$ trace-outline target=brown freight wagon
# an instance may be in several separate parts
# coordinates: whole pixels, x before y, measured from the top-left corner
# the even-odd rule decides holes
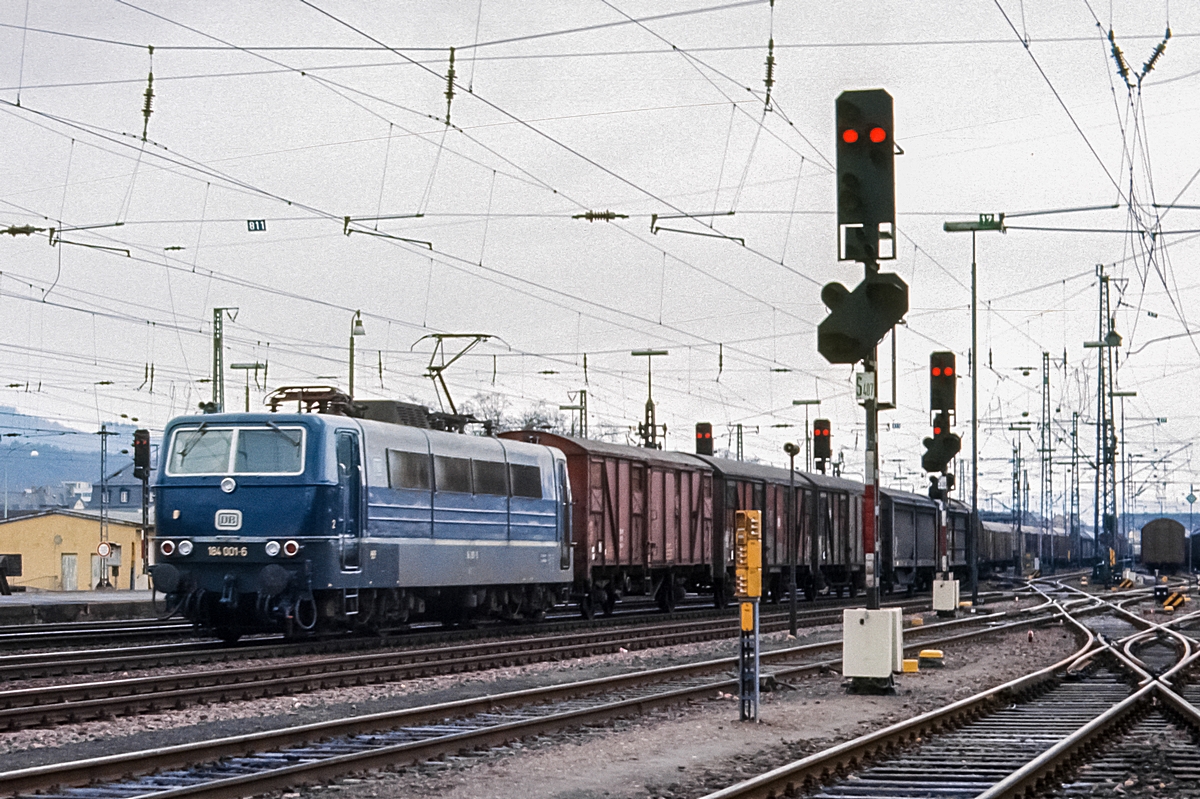
[[[840,593],[847,588],[853,596],[863,585],[861,528],[862,486],[851,481],[797,471],[792,479],[787,469],[711,456],[697,456],[715,468],[714,485],[717,561],[725,563],[723,583],[719,578],[715,592],[718,601],[728,597],[733,573],[733,542],[737,510],[758,510],[762,512],[764,595],[768,601],[777,601],[788,593],[791,581],[790,568],[795,559],[797,587],[811,597],[826,585]],[[794,482],[793,527],[789,532],[787,496]]]
[[[573,513],[574,592],[585,616],[598,609],[610,614],[619,597],[630,594],[654,596],[663,610],[671,610],[686,591],[711,592],[720,566],[714,568],[713,513],[713,476],[711,468],[696,457],[679,453],[587,440],[538,431],[515,431],[499,434],[504,438],[527,441],[557,448],[566,455]]]
[[[1144,566],[1150,569],[1156,569],[1172,574],[1184,567],[1186,555],[1185,541],[1186,533],[1185,526],[1176,520],[1168,518],[1157,518],[1146,523],[1141,529],[1141,560]]]

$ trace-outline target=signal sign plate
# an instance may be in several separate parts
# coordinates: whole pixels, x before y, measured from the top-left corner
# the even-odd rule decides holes
[[[106,558],[111,554],[112,550],[111,544],[108,542],[99,542],[97,549],[97,555],[102,558]]]
[[[249,232],[266,232],[266,221],[261,219],[257,220],[247,220],[247,228]]]
[[[876,399],[876,372],[858,372],[856,375],[856,401],[861,402]]]

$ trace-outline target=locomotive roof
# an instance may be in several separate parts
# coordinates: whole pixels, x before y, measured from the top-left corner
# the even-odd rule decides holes
[[[202,425],[215,426],[241,424],[263,424],[270,422],[277,424],[292,424],[310,422],[316,422],[320,424],[344,424],[348,426],[355,426],[358,421],[349,417],[338,415],[311,413],[231,412],[209,414],[198,414],[175,417],[168,422],[168,427],[180,425]]]

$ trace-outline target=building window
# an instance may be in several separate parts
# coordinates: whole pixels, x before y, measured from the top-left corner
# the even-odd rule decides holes
[[[129,493],[128,489],[122,489],[120,492],[120,504],[127,504],[129,501]]]

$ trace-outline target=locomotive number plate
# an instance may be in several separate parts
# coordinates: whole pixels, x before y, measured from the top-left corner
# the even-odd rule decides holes
[[[245,546],[207,546],[207,554],[211,557],[246,557],[249,549]]]
[[[217,530],[232,531],[240,530],[242,526],[242,511],[234,509],[225,509],[216,511],[214,525]]]

